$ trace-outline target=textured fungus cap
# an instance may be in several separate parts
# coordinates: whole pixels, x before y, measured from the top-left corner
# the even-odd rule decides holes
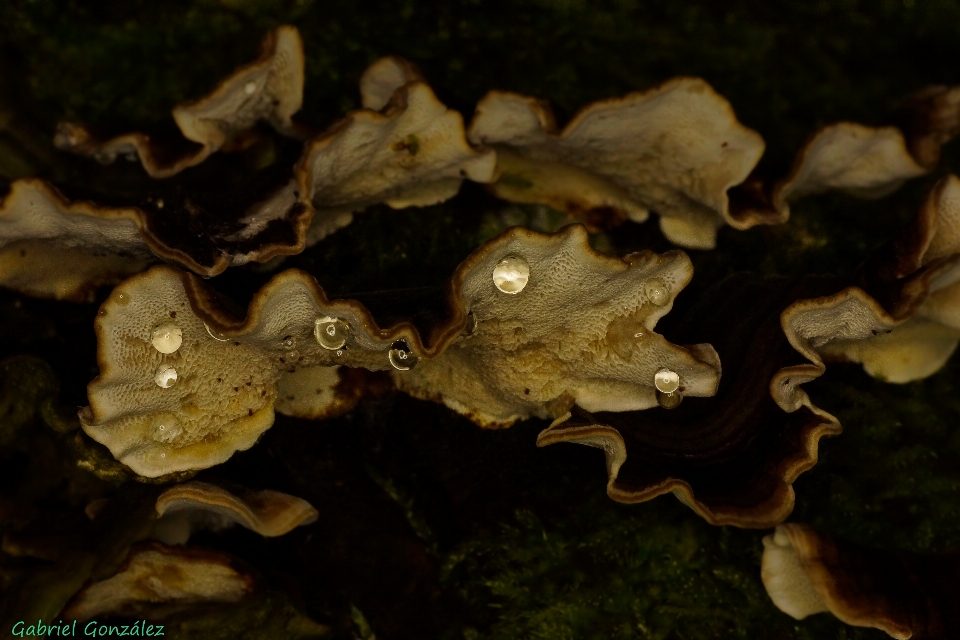
[[[250,128],[260,120],[265,120],[282,133],[300,136],[290,118],[301,107],[304,78],[304,58],[302,41],[298,30],[291,26],[280,26],[269,32],[262,43],[260,57],[255,61],[238,69],[219,84],[211,93],[196,101],[176,106],[173,110],[173,116],[185,139],[177,141],[158,141],[143,133],[130,133],[103,141],[82,125],[64,123],[58,127],[55,144],[58,148],[94,158],[105,163],[113,162],[120,155],[138,157],[147,173],[153,178],[166,178],[199,163],[224,146],[234,135]]]
[[[157,498],[156,509],[159,518],[154,526],[154,537],[168,544],[185,544],[195,528],[211,528],[218,530],[236,523],[265,537],[281,536],[299,526],[310,524],[317,520],[318,512],[306,501],[291,495],[269,490],[246,492],[238,496],[218,486],[200,482],[190,482],[167,489]]]
[[[924,378],[938,371],[955,351],[960,340],[960,265],[950,266],[960,258],[960,179],[950,174],[939,181],[921,207],[912,233],[905,234],[891,249],[897,260],[897,271],[902,273],[928,265],[945,264],[940,275],[931,281],[926,299],[909,321],[887,332],[861,340],[839,342],[823,350],[824,357],[863,363],[865,371],[875,377],[894,383],[903,383]]]
[[[248,449],[274,421],[275,383],[284,375],[306,366],[351,366],[383,371],[390,367],[388,353],[399,339],[420,353],[426,353],[416,330],[407,324],[382,332],[362,306],[352,301],[329,302],[313,278],[293,269],[274,277],[254,298],[243,323],[230,317],[197,278],[166,266],[159,266],[121,283],[105,301],[96,322],[100,376],[87,387],[91,405],[80,414],[86,433],[109,448],[116,458],[141,475],[154,477],[177,471],[209,467],[227,460],[236,450]],[[347,325],[350,339],[343,349],[326,349],[316,342],[317,321],[327,318]],[[351,406],[340,399],[335,391],[324,396],[329,403],[327,413]]]
[[[960,556],[923,557],[862,548],[853,544],[835,541],[804,524],[785,524],[777,527],[774,533],[764,538],[761,576],[769,596],[780,610],[799,620],[816,613],[828,611],[845,623],[855,626],[876,628],[899,640],[943,639],[954,638],[960,631],[960,615],[956,606],[960,591]]]
[[[715,392],[720,374],[719,362],[708,344],[686,349],[672,344],[653,331],[659,319],[669,312],[678,293],[690,281],[694,268],[683,252],[633,254],[623,259],[604,256],[591,249],[585,228],[575,224],[551,236],[518,229],[488,243],[462,264],[454,278],[460,282],[460,304],[471,313],[468,331],[437,357],[421,363],[411,371],[393,374],[398,387],[418,397],[438,400],[482,425],[504,426],[527,417],[557,417],[567,412],[574,403],[588,410],[624,411],[646,409],[657,405],[655,375],[663,369],[677,373],[684,396],[710,396]]]
[[[132,549],[120,570],[112,577],[89,584],[74,597],[61,613],[62,617],[84,621],[115,616],[158,620],[202,604],[238,602],[254,590],[254,580],[248,571],[240,568],[239,563],[230,556],[217,552],[179,547],[168,547],[155,543],[144,543]]]
[[[644,221],[651,210],[661,216],[661,230],[673,243],[689,248],[713,248],[718,226],[739,223],[730,217],[727,190],[745,180],[762,155],[765,146],[760,136],[737,121],[730,104],[700,78],[678,78],[645,92],[595,103],[583,108],[563,130],[559,132],[552,112],[544,102],[516,94],[494,91],[482,98],[468,132],[471,142],[497,148],[500,178],[491,188],[498,197],[517,202],[545,203],[565,211],[622,220]]]
[[[488,183],[495,178],[496,158],[491,150],[476,151],[466,140],[462,115],[446,108],[410,64],[397,58],[388,58],[375,63],[363,76],[361,88],[364,105],[380,105],[390,89],[390,99],[379,111],[367,108],[352,113],[307,144],[297,169],[297,177],[302,199],[318,210],[307,241],[309,245],[350,223],[352,213],[382,202],[393,208],[431,205],[454,197],[464,179]]]
[[[660,328],[666,338],[681,345],[696,339],[710,342],[718,354],[725,371],[715,396],[666,410],[583,413],[575,410],[570,418],[560,419],[539,435],[538,446],[562,442],[576,442],[604,449],[608,474],[607,493],[618,502],[637,503],[671,492],[711,523],[760,528],[781,523],[792,511],[795,497],[792,482],[816,463],[819,438],[841,432],[837,419],[815,406],[801,385],[822,375],[826,369],[818,352],[836,341],[861,340],[898,326],[915,313],[931,284],[950,267],[948,263],[919,269],[901,276],[869,273],[854,281],[835,278],[763,278],[742,274],[731,276],[670,315]]]
[[[710,395],[716,387],[720,367],[710,346],[676,347],[651,331],[657,320],[669,311],[674,296],[689,280],[693,269],[684,254],[636,254],[624,260],[602,256],[590,249],[584,229],[576,225],[550,237],[516,228],[476,250],[451,278],[442,310],[428,327],[401,321],[382,329],[363,305],[353,300],[329,301],[312,277],[293,269],[279,274],[255,295],[243,321],[236,320],[196,278],[162,265],[121,283],[103,305],[96,323],[100,376],[88,386],[90,406],[81,413],[84,430],[140,475],[154,477],[182,470],[204,468],[227,460],[235,451],[249,448],[272,423],[275,408],[300,416],[318,418],[351,408],[367,384],[379,384],[350,370],[393,371],[395,383],[415,395],[439,400],[485,424],[504,424],[532,415],[562,415],[575,401],[596,410],[640,409],[655,404],[654,376],[664,367],[678,374],[687,395]]]
[[[91,300],[98,286],[115,283],[132,274],[143,270],[154,259],[141,233],[142,221],[137,209],[100,207],[90,202],[70,202],[54,188],[41,180],[14,181],[9,193],[0,205],[0,285],[29,295],[77,301]]]

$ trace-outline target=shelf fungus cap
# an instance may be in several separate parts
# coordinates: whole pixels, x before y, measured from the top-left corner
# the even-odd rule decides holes
[[[101,207],[89,202],[70,202],[55,188],[41,180],[25,179],[13,183],[9,193],[0,204],[0,285],[28,295],[76,301],[90,301],[99,286],[115,283],[146,268],[155,259],[141,233],[141,217],[137,209]]]
[[[814,404],[802,385],[822,375],[826,368],[820,352],[833,343],[868,338],[901,325],[916,311],[940,269],[924,267],[857,285],[855,278],[807,277],[793,279],[735,274],[708,289],[665,318],[660,329],[673,343],[684,344],[703,341],[711,344],[723,365],[723,375],[715,395],[677,406],[661,402],[662,410],[585,412],[576,408],[538,435],[538,446],[571,441],[605,450],[608,496],[622,503],[640,503],[670,492],[712,524],[762,529],[781,523],[792,512],[795,500],[793,481],[817,463],[819,438],[841,432],[839,420]]]
[[[672,243],[689,248],[713,248],[718,228],[726,223],[740,228],[741,223],[730,215],[727,190],[746,179],[762,156],[765,144],[757,133],[738,122],[729,103],[700,78],[677,78],[648,91],[594,103],[582,109],[561,132],[548,105],[533,98],[495,90],[481,99],[468,133],[471,142],[490,146],[498,150],[499,178],[490,188],[497,196],[514,202],[545,203],[568,213],[583,215],[600,226],[608,226],[630,219],[641,223],[651,211],[660,215],[662,231]]]
[[[201,605],[216,603],[236,603],[254,591],[255,585],[252,575],[233,558],[218,552],[180,547],[169,547],[156,543],[143,543],[132,548],[124,564],[116,574],[109,578],[87,584],[65,607],[61,616],[82,621],[113,616],[158,620]]]
[[[302,199],[316,208],[317,213],[308,236],[309,245],[351,222],[352,213],[382,202],[395,209],[435,204],[454,197],[464,179],[488,183],[495,178],[496,159],[492,150],[475,150],[466,140],[462,116],[441,104],[427,84],[407,70],[409,63],[391,58],[375,63],[365,75],[362,87],[364,104],[379,105],[388,88],[403,80],[408,80],[393,90],[387,103],[379,111],[367,108],[353,112],[307,144],[296,170]]]
[[[130,133],[103,140],[83,125],[63,123],[58,128],[54,143],[58,148],[94,158],[103,163],[111,163],[119,156],[138,157],[147,173],[153,178],[167,178],[201,162],[227,144],[235,135],[252,127],[260,120],[267,121],[282,134],[298,137],[302,134],[290,119],[301,107],[304,82],[304,59],[302,39],[296,27],[284,25],[271,30],[263,40],[259,59],[239,68],[226,78],[209,94],[197,100],[174,107],[172,115],[183,136],[183,140],[158,140],[146,133]]]
[[[318,512],[305,500],[280,492],[268,490],[245,492],[239,496],[215,485],[199,482],[187,482],[166,490],[157,499],[156,510],[159,517],[154,526],[153,537],[167,544],[185,544],[194,529],[210,528],[217,531],[233,524],[239,524],[265,537],[281,536],[299,526],[310,524],[317,520]]]
[[[574,224],[551,236],[515,228],[477,250],[460,266],[455,277],[461,306],[470,312],[465,332],[439,356],[420,362],[413,370],[393,372],[397,387],[418,397],[438,400],[484,426],[504,426],[532,416],[557,418],[575,404],[592,411],[640,410],[658,405],[655,377],[664,369],[677,375],[684,396],[708,396],[714,394],[720,375],[719,363],[709,344],[687,349],[674,345],[653,331],[659,319],[669,312],[678,293],[691,280],[693,269],[689,258],[679,250],[660,255],[647,251],[620,259],[599,254],[590,247],[585,227]]]
[[[100,374],[88,387],[89,406],[79,413],[85,433],[108,447],[115,457],[141,476],[156,477],[178,471],[206,468],[226,461],[235,451],[248,449],[273,422],[278,381],[310,367],[351,367],[378,371],[391,369],[389,353],[399,341],[420,359],[440,346],[425,345],[415,327],[404,323],[381,330],[365,308],[354,300],[329,301],[312,276],[291,269],[276,276],[253,297],[244,320],[238,319],[197,277],[161,264],[120,284],[103,304],[95,323]],[[350,408],[356,400],[356,388],[341,382],[341,375],[310,376],[289,381],[288,389],[313,392],[309,384],[325,385],[305,409],[292,400],[291,412],[304,411],[317,418]],[[323,331],[330,329],[343,340],[332,347]]]
[[[960,340],[960,179],[948,174],[937,183],[918,212],[910,233],[905,233],[892,248],[898,271],[904,272],[925,267],[935,270],[936,276],[930,279],[927,294],[921,305],[907,321],[864,339],[838,342],[821,350],[825,358],[862,363],[867,374],[892,383],[904,383],[928,377],[940,369],[955,351]]]
[[[865,548],[849,543],[836,541],[804,524],[783,524],[763,539],[761,577],[770,598],[779,609],[798,620],[819,612],[830,612],[846,624],[879,629],[898,639],[953,638],[960,630],[960,617],[955,613],[960,581],[960,559],[956,555],[923,557]]]

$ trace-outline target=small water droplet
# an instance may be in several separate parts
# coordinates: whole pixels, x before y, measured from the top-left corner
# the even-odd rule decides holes
[[[679,375],[675,372],[668,369],[662,369],[655,374],[655,387],[660,391],[664,393],[673,393],[679,388],[680,384]]]
[[[465,327],[461,333],[461,336],[466,337],[472,336],[475,332],[478,325],[477,319],[473,311],[469,311],[467,315],[466,323]]]
[[[648,299],[654,304],[658,306],[662,306],[668,302],[670,297],[670,290],[668,286],[659,279],[651,279],[644,284],[644,290]]]
[[[130,303],[131,299],[130,294],[126,293],[118,293],[116,299],[117,304],[121,306],[126,306]]]
[[[163,453],[161,453],[160,457],[163,458],[164,458],[167,456]]]
[[[299,356],[298,351],[294,350],[285,353],[285,358],[287,362],[296,362]]]
[[[337,356],[341,356],[343,355],[343,351],[341,350],[337,350],[336,353]]]
[[[314,332],[316,340],[323,348],[330,350],[337,350],[342,348],[346,344],[349,333],[349,325],[345,322],[336,318],[327,316],[315,319],[315,330]]]
[[[528,283],[530,270],[527,262],[523,258],[516,256],[509,256],[499,261],[493,271],[493,281],[496,287],[502,292],[510,294],[516,294],[523,290]]]
[[[155,438],[160,441],[165,442],[171,442],[180,434],[181,430],[178,421],[171,415],[167,415],[158,419],[156,430]]]
[[[645,337],[645,333],[641,331],[639,331],[635,333],[634,332],[633,337],[637,339],[642,339]]]
[[[658,390],[656,392],[656,398],[659,406],[665,409],[674,409],[682,402],[683,397],[680,391],[675,391],[671,393],[665,393]]]
[[[215,332],[205,323],[203,323],[206,330],[209,335],[214,339],[218,341],[222,341],[225,342],[230,340],[218,332]]]
[[[182,344],[182,331],[175,323],[167,322],[159,325],[155,328],[152,334],[152,343],[156,350],[164,354],[168,354],[176,352]]]
[[[162,388],[169,388],[175,385],[178,379],[178,374],[175,368],[169,364],[163,364],[156,370],[154,378],[156,384]]]
[[[288,350],[293,349],[296,343],[294,338],[291,336],[285,336],[282,341],[281,344],[283,348]]]
[[[256,92],[257,86],[255,82],[252,81],[247,83],[244,87],[244,91],[247,95],[251,95]]]
[[[418,363],[419,359],[416,355],[409,351],[405,341],[401,340],[394,343],[393,347],[388,353],[388,359],[391,365],[396,369],[402,371],[406,371],[411,369]]]

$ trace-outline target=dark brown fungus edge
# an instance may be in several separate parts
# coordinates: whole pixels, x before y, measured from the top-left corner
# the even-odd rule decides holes
[[[588,414],[579,410],[551,425],[538,436],[538,447],[560,442],[575,442],[604,449],[608,473],[607,494],[617,502],[640,503],[670,492],[710,523],[761,529],[779,524],[792,512],[795,498],[792,482],[816,464],[819,438],[840,433],[839,420],[813,404],[800,386],[822,375],[826,368],[815,348],[851,332],[850,309],[862,320],[852,326],[867,335],[892,328],[909,318],[924,300],[932,280],[957,262],[956,257],[937,260],[919,269],[918,252],[922,256],[924,216],[922,209],[914,228],[851,278],[811,277],[792,279],[735,274],[714,286],[698,299],[666,317],[659,327],[666,338],[677,345],[703,341],[714,345],[724,368],[717,395],[685,403],[670,411],[660,408],[639,412]]]
[[[764,550],[761,575],[768,592],[777,607],[798,619],[819,611],[828,611],[847,624],[880,629],[892,637],[903,640],[947,640],[960,635],[960,554],[925,556],[865,548],[845,541],[835,540],[805,524],[790,523],[778,526],[775,533],[764,538]]]

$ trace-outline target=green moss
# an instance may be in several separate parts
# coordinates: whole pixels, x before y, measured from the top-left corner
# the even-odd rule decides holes
[[[165,631],[165,636],[178,640],[272,640],[278,638],[293,640],[324,637],[329,634],[330,629],[311,620],[289,602],[285,595],[275,592],[268,592],[246,600],[240,605],[215,606],[167,625]]]

